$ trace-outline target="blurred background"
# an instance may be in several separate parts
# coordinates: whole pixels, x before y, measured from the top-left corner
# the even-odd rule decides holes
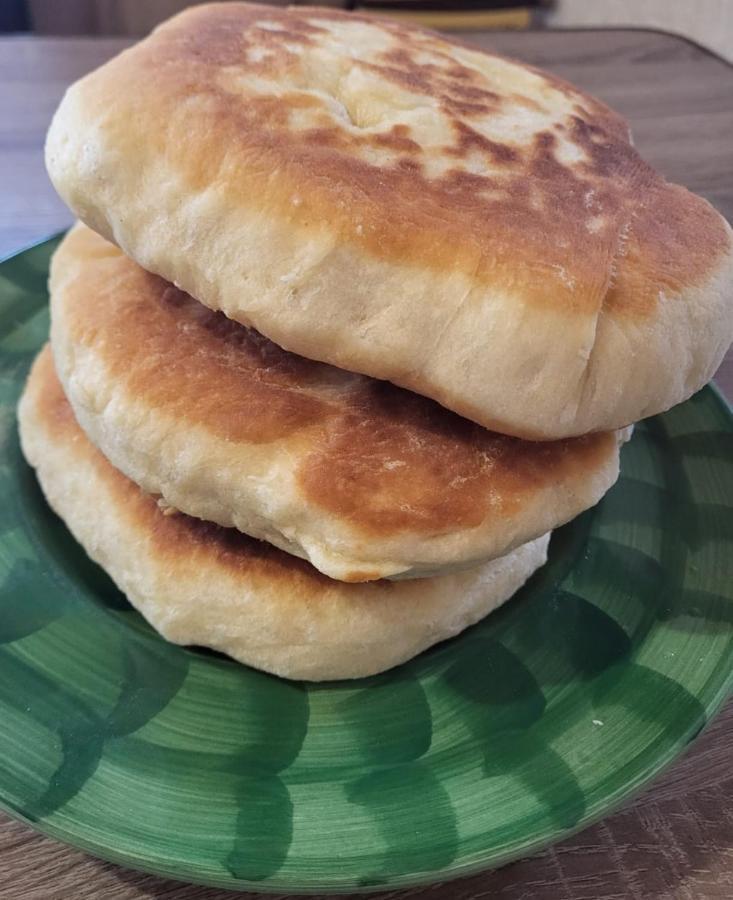
[[[418,2],[410,0],[320,0],[320,5],[370,11],[413,19],[431,27],[452,30],[560,27],[643,27],[661,29],[688,37],[733,62],[733,0],[515,0],[456,0],[452,2]],[[28,31],[50,35],[95,35],[138,36],[146,33],[159,22],[192,3],[180,0],[37,0],[0,0],[0,32]],[[270,0],[271,5],[287,5],[297,0]]]

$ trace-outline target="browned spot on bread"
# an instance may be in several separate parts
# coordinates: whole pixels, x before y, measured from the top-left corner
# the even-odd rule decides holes
[[[605,433],[562,441],[533,443],[490,432],[448,411],[428,399],[402,393],[384,382],[367,383],[333,424],[321,446],[307,458],[298,473],[306,498],[369,532],[379,533],[477,527],[487,518],[514,515],[527,497],[549,482],[562,480],[572,472],[596,470],[615,448],[615,436]]]
[[[412,173],[419,173],[422,167],[419,161],[409,158],[401,158],[397,161],[396,170]]]
[[[502,98],[497,92],[459,82],[455,84],[451,84],[449,90],[453,97],[457,97],[465,101],[473,101],[484,105],[487,110],[502,103]]]
[[[690,194],[683,188],[672,184],[650,190],[644,202],[635,207],[621,246],[614,281],[605,299],[606,309],[617,314],[642,313],[663,302],[671,302],[688,282],[703,279],[713,262],[727,248],[727,235],[711,233],[707,226],[713,209],[704,203],[690,203]]]
[[[443,189],[447,192],[464,194],[467,196],[471,196],[478,192],[489,189],[498,184],[495,181],[484,176],[466,172],[459,169],[451,169],[445,174],[441,180]]]
[[[322,379],[319,372],[329,367],[289,354],[255,332],[207,309],[167,282],[135,265],[118,251],[85,266],[87,248],[104,241],[86,229],[70,236],[72,254],[77,253],[73,276],[53,302],[64,307],[64,315],[75,342],[96,348],[113,379],[160,414],[207,428],[224,440],[263,443],[283,438],[310,427],[328,415],[328,406],[308,386]]]
[[[405,126],[394,126],[383,132],[346,132],[342,129],[329,124],[319,127],[306,129],[301,133],[300,138],[304,144],[317,146],[342,151],[346,151],[350,148],[364,147],[368,146],[386,148],[402,153],[417,156],[422,152],[421,146],[409,137],[409,129]],[[397,163],[402,163],[407,160],[401,159]],[[416,166],[418,161],[411,160]]]
[[[479,133],[473,128],[461,122],[454,122],[453,126],[457,136],[457,143],[445,149],[451,156],[464,157],[472,150],[476,150],[486,153],[494,163],[503,164],[516,163],[520,157],[519,151],[510,145],[492,140]]]
[[[527,109],[536,112],[542,112],[542,105],[536,100],[531,97],[517,93],[512,93],[508,98],[509,104],[521,108]],[[560,124],[560,128],[562,129],[562,124]]]
[[[353,139],[346,135],[340,130],[331,126],[321,127],[308,129],[302,132],[302,140],[307,144],[313,144],[323,148],[345,148],[350,144],[355,143]]]
[[[579,170],[591,176],[601,176],[605,178],[613,178],[616,174],[621,178],[625,178],[632,182],[641,190],[659,180],[654,170],[641,159],[630,144],[614,141],[605,129],[582,118],[575,116],[570,119],[569,126],[574,142],[585,152],[586,158],[580,165]]]
[[[293,373],[308,366],[297,359],[286,361],[284,352],[262,347],[260,335],[232,322],[221,314],[195,309],[193,300],[154,276],[148,275],[156,303],[129,307],[122,315],[137,326],[130,329],[124,352],[114,358],[111,350],[106,356],[114,377],[125,372],[128,388],[134,396],[144,397],[154,407],[174,417],[205,425],[227,440],[245,440],[255,443],[266,443],[310,426],[325,413],[323,402],[295,385],[307,385],[307,377],[301,383]],[[186,382],[186,391],[180,391],[178,377]],[[162,367],[170,368],[169,376],[162,376]]]
[[[434,54],[448,60],[448,66],[415,61],[407,49],[399,48],[383,53],[381,63],[359,63],[364,67],[401,87],[417,94],[423,94],[438,98],[442,108],[451,115],[468,117],[495,112],[501,106],[502,98],[496,91],[465,82],[477,80],[474,70],[456,64],[443,54]]]
[[[374,145],[379,146],[388,147],[401,152],[416,154],[422,153],[422,147],[410,137],[410,129],[404,125],[393,125],[388,132],[382,132],[375,134],[369,138],[363,138],[364,141],[370,140]]]

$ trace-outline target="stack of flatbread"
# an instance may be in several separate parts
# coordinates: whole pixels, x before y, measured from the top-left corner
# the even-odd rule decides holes
[[[733,243],[729,226],[705,201],[662,179],[634,151],[625,121],[601,103],[548,73],[400,24],[330,10],[227,3],[189,9],[69,89],[48,132],[47,167],[60,194],[79,218],[51,262],[51,340],[34,365],[20,408],[22,445],[51,505],[151,624],[170,641],[213,647],[251,665],[285,676],[318,680],[377,673],[464,629],[508,599],[545,560],[550,531],[596,503],[618,478],[620,448],[632,423],[687,398],[711,378],[732,338]]]

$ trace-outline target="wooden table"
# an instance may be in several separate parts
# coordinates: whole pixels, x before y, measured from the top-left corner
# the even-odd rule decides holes
[[[633,805],[538,856],[483,875],[437,887],[377,895],[382,898],[409,898],[533,900],[731,900],[733,891],[733,703],[729,705],[687,755]],[[685,40],[655,32],[621,30],[467,35],[469,39],[550,69],[600,96],[630,119],[640,151],[670,178],[704,195],[733,221],[733,68]],[[0,39],[0,256],[69,224],[70,217],[48,183],[42,164],[43,134],[65,86],[127,44],[119,39],[46,39],[21,37]],[[0,899],[7,900],[131,900],[135,898],[178,898],[182,900],[211,900],[235,896],[228,892],[165,881],[102,862],[43,837],[0,814]],[[728,357],[717,377],[729,397],[733,397],[733,358]]]

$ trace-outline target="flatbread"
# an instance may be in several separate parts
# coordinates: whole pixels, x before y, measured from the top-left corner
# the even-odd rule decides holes
[[[712,376],[733,336],[733,243],[729,226],[707,202],[666,181],[639,157],[623,119],[596,100],[552,75],[403,24],[329,10],[225,3],[189,9],[69,89],[48,132],[47,167],[57,189],[78,216],[149,270],[175,283],[204,304],[256,329],[290,351],[404,386],[496,431],[538,440],[622,427],[686,399]]]
[[[236,528],[304,558],[328,575],[346,582],[434,574],[495,558],[565,522],[596,502],[618,477],[618,437],[611,432],[557,442],[532,443],[492,433],[409,391],[287,353],[261,335],[209,310],[157,276],[150,275],[89,229],[81,225],[63,241],[51,265],[52,345],[59,375],[78,420],[94,444],[126,475],[167,504],[193,516]]]
[[[34,466],[46,497],[90,556],[104,568],[152,626],[171,642],[212,647],[242,662],[285,677],[318,680],[367,676],[401,663],[426,648],[465,629],[507,600],[546,559],[547,535],[518,548],[505,557],[463,573],[432,579],[347,585],[325,577],[304,561],[231,530],[182,515],[166,516],[153,499],[111,466],[80,430],[53,369],[51,352],[47,346],[35,363],[19,408],[22,446],[26,458]]]

